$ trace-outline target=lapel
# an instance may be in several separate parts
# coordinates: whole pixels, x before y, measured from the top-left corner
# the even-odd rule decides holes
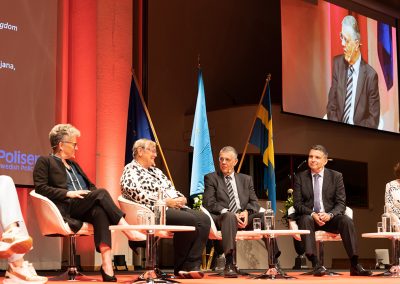
[[[305,183],[305,188],[309,190],[311,194],[312,198],[314,198],[313,185],[312,180],[312,176],[310,168],[309,170],[308,168],[306,177],[305,181],[306,185]]]
[[[355,99],[354,110],[358,109],[357,108],[358,103],[360,99],[361,93],[364,83],[366,77],[366,73],[365,62],[361,59],[360,65],[358,78],[357,83],[356,95]],[[355,111],[354,112],[355,114]]]
[[[243,179],[236,173],[234,173],[235,180],[236,184],[237,191],[240,203],[241,208],[242,206],[242,199],[245,198],[245,194],[244,190]]]
[[[218,176],[219,178],[221,183],[222,183],[220,187],[221,188],[223,192],[225,192],[226,195],[229,201],[229,195],[228,188],[227,188],[224,176],[222,172],[218,172]]]
[[[325,207],[327,203],[326,204],[327,198],[327,193],[329,186],[331,182],[331,177],[330,172],[326,167],[324,170],[323,184],[322,187],[322,198],[324,206]]]
[[[339,92],[343,95],[339,96],[339,109],[343,109],[344,110],[345,101],[346,93],[347,75],[349,67],[348,63],[345,61],[344,57],[345,56],[341,57],[341,63],[339,66],[339,76],[338,81],[340,85],[339,86],[341,91]]]

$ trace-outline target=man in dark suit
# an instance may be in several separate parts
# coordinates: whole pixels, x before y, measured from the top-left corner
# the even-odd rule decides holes
[[[205,176],[205,187],[203,199],[203,205],[210,213],[218,229],[221,229],[222,237],[222,244],[226,261],[224,272],[224,277],[237,277],[237,270],[235,262],[236,244],[235,238],[238,228],[243,229],[253,229],[252,222],[254,218],[260,218],[264,222],[264,214],[259,212],[260,208],[257,197],[254,191],[253,181],[251,176],[234,172],[234,168],[237,163],[237,152],[233,147],[227,146],[222,148],[219,154],[219,163],[220,171],[211,173]],[[275,241],[274,244],[275,257],[279,257],[280,253]]]
[[[346,16],[342,22],[342,30],[340,36],[342,46],[345,54],[336,56],[333,60],[332,75],[332,82],[328,97],[327,112],[327,119],[336,121],[373,128],[378,128],[380,115],[380,101],[378,85],[378,77],[376,71],[362,59],[360,48],[360,34],[358,24],[356,20],[353,16]]]
[[[296,211],[296,216],[299,229],[310,230],[310,235],[301,235],[305,248],[306,257],[312,262],[314,276],[321,276],[325,275],[327,271],[325,267],[321,266],[317,254],[315,235],[315,231],[322,230],[334,233],[340,233],[346,251],[351,262],[350,273],[351,276],[368,276],[372,274],[370,270],[366,270],[358,263],[357,240],[356,233],[353,220],[344,214],[346,206],[346,197],[342,174],[336,171],[325,168],[327,161],[328,154],[324,146],[318,145],[313,145],[309,153],[308,164],[310,169],[302,172],[296,175],[294,185],[294,207]]]

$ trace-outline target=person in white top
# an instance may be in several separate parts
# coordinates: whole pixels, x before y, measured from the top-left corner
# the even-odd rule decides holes
[[[190,232],[176,232],[173,237],[174,249],[174,274],[183,278],[201,278],[205,275],[200,269],[202,252],[208,239],[211,223],[207,215],[197,210],[192,210],[186,205],[187,200],[181,192],[177,191],[169,179],[164,175],[162,171],[155,166],[155,159],[157,155],[156,143],[148,139],[138,139],[133,146],[133,160],[125,166],[120,182],[123,197],[144,205],[153,210],[158,197],[159,191],[167,205],[166,218],[166,225],[181,225],[194,226],[196,231]]]
[[[0,258],[8,258],[8,266],[3,283],[9,284],[14,283],[46,283],[48,279],[46,277],[38,276],[32,264],[24,260],[24,254],[28,252],[32,249],[32,239],[29,235],[22,215],[17,192],[13,181],[11,177],[2,175],[0,177],[0,231],[2,234],[0,244]]]
[[[388,210],[391,215],[391,220],[394,225],[396,225],[392,227],[397,231],[400,231],[400,162],[398,162],[394,167],[394,174],[396,179],[391,181],[390,182],[386,184],[385,195],[385,204]]]

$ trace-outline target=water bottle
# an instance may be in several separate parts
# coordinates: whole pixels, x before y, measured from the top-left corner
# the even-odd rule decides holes
[[[264,219],[265,229],[268,230],[274,230],[275,228],[275,215],[273,210],[272,207],[271,201],[267,201],[266,211],[264,213]]]
[[[158,198],[154,206],[155,220],[155,224],[158,225],[166,225],[166,203],[163,199],[161,188],[158,192]]]
[[[391,218],[390,214],[386,205],[384,207],[384,213],[382,215],[382,224],[383,232],[391,232],[392,230],[391,222]]]

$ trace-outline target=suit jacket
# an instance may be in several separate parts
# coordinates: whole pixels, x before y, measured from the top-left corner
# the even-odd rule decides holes
[[[51,156],[40,156],[35,165],[33,173],[33,178],[36,192],[52,200],[58,208],[65,221],[70,225],[71,230],[77,232],[82,226],[82,221],[74,219],[69,216],[69,209],[70,199],[66,195],[68,191],[67,186],[67,175],[64,164],[61,160]],[[95,190],[96,188],[94,184],[90,181],[79,165],[75,162],[70,160],[69,162],[75,166],[75,167],[84,179],[90,190]]]
[[[229,195],[228,191],[223,174],[220,172],[212,172],[214,173],[207,174],[204,179],[205,187],[203,198],[203,206],[211,213],[215,215],[220,215],[223,208],[229,209]],[[234,175],[240,202],[240,206],[242,210],[247,210],[251,213],[254,212],[258,212],[260,208],[257,197],[255,193],[253,184],[252,177],[244,174],[240,174],[235,173]]]
[[[326,213],[331,213],[335,216],[344,214],[346,207],[346,199],[345,188],[343,182],[343,178],[341,173],[330,169],[325,168],[324,173],[322,189],[322,199],[324,207]],[[309,215],[313,212],[314,200],[314,196],[311,172],[309,169],[299,173],[295,176],[293,198],[294,196],[294,207],[296,211],[296,215]]]
[[[356,92],[354,112],[353,120],[355,125],[363,126],[373,128],[377,128],[379,124],[380,112],[380,101],[378,85],[378,77],[376,71],[362,59],[361,59]],[[328,97],[327,112],[327,119],[335,121],[342,121],[344,112],[348,66],[349,66],[343,55],[339,55],[333,59],[332,78],[331,86]]]

